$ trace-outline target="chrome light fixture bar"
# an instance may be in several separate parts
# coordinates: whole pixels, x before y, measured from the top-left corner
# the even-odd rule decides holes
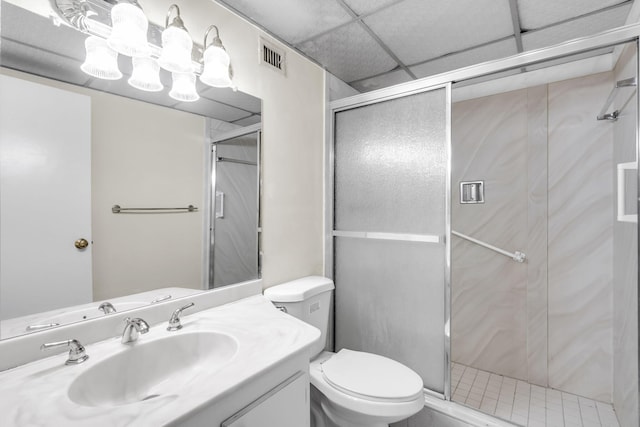
[[[85,44],[87,56],[81,68],[86,73],[96,78],[116,80],[123,76],[117,66],[118,53],[132,58],[133,72],[128,82],[131,86],[143,91],[159,91],[163,89],[159,74],[161,68],[172,74],[173,85],[169,93],[171,97],[181,102],[192,102],[199,99],[195,84],[197,75],[204,85],[215,87],[230,87],[234,90],[229,56],[220,39],[218,26],[210,26],[205,33],[203,46],[195,45],[184,24],[178,6],[174,4],[169,7],[163,28],[149,21],[136,0],[48,0],[56,14],[53,18],[56,25],[64,24],[89,36]],[[216,36],[207,47],[207,37],[214,28]]]

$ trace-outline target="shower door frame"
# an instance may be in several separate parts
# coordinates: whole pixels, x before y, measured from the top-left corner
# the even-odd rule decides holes
[[[262,123],[258,123],[216,135],[209,140],[207,145],[206,166],[208,170],[205,188],[206,198],[206,202],[209,207],[208,215],[205,215],[206,242],[205,241],[204,289],[209,290],[214,289],[215,226],[216,204],[216,199],[215,195],[217,180],[217,152],[216,145],[240,137],[250,135],[256,132],[257,168],[257,213],[257,256],[258,263],[257,267],[258,279],[262,278],[261,233],[261,216],[260,212],[262,192],[261,185],[261,159]]]
[[[327,277],[334,279],[334,186],[335,160],[334,155],[335,133],[334,125],[336,114],[343,111],[435,89],[446,87],[453,84],[514,69],[538,64],[629,42],[637,43],[640,38],[640,24],[631,24],[591,36],[580,38],[553,46],[522,53],[502,59],[490,61],[386,88],[338,100],[328,103],[326,110],[325,147],[325,237],[324,272]],[[444,395],[425,389],[426,393],[448,400],[451,398],[450,360],[450,315],[451,311],[450,278],[450,206],[447,213],[445,241],[446,245],[445,302],[445,329],[443,333],[445,341],[445,350]],[[449,90],[447,132],[449,143],[451,139],[451,93]],[[447,192],[450,193],[451,168],[451,159],[450,154],[448,160]],[[636,162],[640,151],[639,132],[636,128]],[[640,173],[637,179],[640,193]],[[447,206],[449,206],[450,194],[447,194]],[[640,196],[637,205],[640,213]],[[640,233],[637,237],[640,242]]]
[[[451,277],[451,251],[450,244],[451,226],[450,222],[451,214],[451,104],[451,82],[447,82],[438,85],[416,88],[412,90],[389,94],[384,96],[367,99],[340,107],[334,108],[332,103],[330,120],[327,122],[331,135],[327,153],[328,167],[325,207],[327,213],[326,218],[330,223],[330,228],[326,229],[327,251],[330,246],[330,271],[327,265],[328,259],[325,259],[325,275],[334,279],[333,257],[334,251],[334,238],[349,235],[334,230],[334,199],[335,165],[334,149],[335,145],[335,131],[334,126],[336,114],[340,112],[422,93],[440,90],[445,90],[445,103],[447,110],[445,114],[446,173],[445,180],[445,228],[442,242],[429,239],[434,236],[411,234],[379,233],[387,235],[383,239],[394,241],[412,241],[428,243],[445,243],[445,253],[444,262],[445,266],[444,277],[445,284],[444,295],[444,320],[445,330],[444,341],[445,365],[443,394],[426,388],[425,392],[446,400],[450,400],[450,360],[450,337],[449,333]],[[335,321],[332,336],[335,341]]]

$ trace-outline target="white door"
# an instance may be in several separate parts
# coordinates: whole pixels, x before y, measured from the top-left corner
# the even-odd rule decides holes
[[[75,247],[74,242],[82,238],[91,243],[91,104],[90,97],[6,76],[0,76],[0,320],[92,301],[91,245],[82,250]]]

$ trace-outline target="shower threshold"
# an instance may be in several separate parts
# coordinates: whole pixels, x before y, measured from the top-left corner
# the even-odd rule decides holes
[[[520,380],[480,370],[457,363],[452,363],[451,382],[452,400],[483,412],[519,425],[531,427],[619,427],[612,405],[553,389],[530,384]]]

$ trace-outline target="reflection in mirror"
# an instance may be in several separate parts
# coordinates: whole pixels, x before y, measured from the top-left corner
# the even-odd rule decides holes
[[[212,176],[214,199],[212,241],[210,265],[210,287],[217,287],[259,277],[258,235],[253,230],[259,230],[258,195],[260,130],[256,126],[241,129],[230,134],[222,135],[214,141],[212,152],[213,171]]]
[[[168,96],[171,74],[161,71],[162,91],[153,93],[133,89],[126,83],[131,73],[131,58],[118,58],[123,77],[111,82],[90,77],[81,71],[87,35],[63,25],[57,27],[47,18],[5,1],[1,3],[0,110],[0,338],[7,338],[85,319],[108,315],[111,308],[121,311],[184,296],[207,289],[258,277],[257,214],[259,143],[253,149],[231,153],[256,162],[256,166],[244,165],[247,176],[230,173],[218,180],[242,191],[243,215],[255,220],[235,223],[235,228],[248,227],[240,233],[228,233],[214,241],[212,214],[216,208],[211,179],[221,167],[210,158],[213,139],[250,125],[255,140],[261,119],[261,100],[243,93],[198,84],[199,102],[178,102]],[[223,280],[213,280],[217,268],[230,270]],[[209,266],[212,258],[226,259],[223,267]],[[126,211],[130,208],[173,208],[159,211]],[[246,248],[241,251],[220,247],[225,244]],[[228,196],[227,219],[234,204]],[[238,273],[232,266],[252,265]],[[114,204],[123,208],[118,214],[112,210]],[[244,257],[242,261],[232,259],[235,253]],[[246,255],[247,246],[253,248],[253,254]]]

